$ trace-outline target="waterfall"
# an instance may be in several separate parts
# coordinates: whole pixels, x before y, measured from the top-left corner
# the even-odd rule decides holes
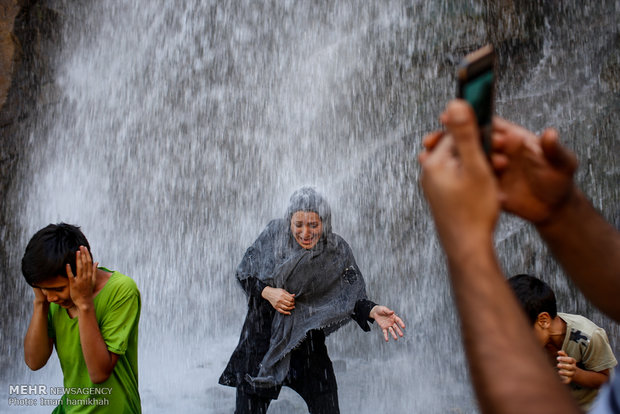
[[[173,411],[221,413],[234,411],[234,389],[217,385],[217,380],[236,344],[246,310],[245,297],[234,278],[236,264],[270,219],[283,216],[289,195],[303,184],[315,185],[332,205],[334,231],[349,241],[366,281],[369,298],[394,309],[407,322],[406,337],[386,345],[376,325],[369,334],[350,324],[327,339],[338,382],[342,413],[419,413],[476,412],[442,251],[418,183],[418,155],[423,134],[439,127],[437,116],[455,92],[455,65],[465,53],[492,40],[499,51],[498,114],[537,131],[553,125],[580,160],[579,185],[608,220],[620,227],[619,53],[618,1],[565,1],[559,6],[507,1],[275,1],[229,0],[132,2],[117,0],[76,2],[53,0],[63,23],[54,76],[46,90],[53,98],[41,104],[22,132],[25,147],[14,211],[20,239],[2,241],[13,254],[6,277],[14,278],[5,309],[13,315],[0,348],[10,359],[0,381],[4,394],[11,383],[62,385],[62,374],[54,356],[43,370],[31,373],[22,361],[21,342],[31,313],[30,290],[20,274],[19,261],[29,237],[46,224],[63,221],[79,225],[90,242],[95,260],[136,280],[143,299],[140,329],[140,384],[144,413]],[[560,310],[584,314],[606,329],[618,356],[619,328],[590,305],[564,276],[530,225],[503,215],[496,238],[501,263],[507,274],[535,273],[556,288]],[[301,398],[286,388],[269,413],[307,413]]]

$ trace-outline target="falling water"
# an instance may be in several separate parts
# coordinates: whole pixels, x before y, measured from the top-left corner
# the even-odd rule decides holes
[[[608,219],[620,226],[618,111],[620,71],[618,1],[601,1],[587,7],[577,0],[550,6],[517,2],[355,1],[167,1],[129,2],[117,0],[76,2],[51,1],[64,23],[54,78],[44,91],[46,101],[24,132],[26,150],[13,205],[20,240],[3,240],[12,251],[9,277],[18,280],[3,309],[11,309],[11,323],[0,346],[7,360],[0,384],[5,397],[10,383],[61,385],[61,374],[55,358],[40,372],[30,373],[21,360],[21,341],[31,310],[28,290],[19,273],[19,260],[29,236],[48,223],[64,221],[81,225],[99,262],[134,277],[143,295],[140,341],[140,387],[145,412],[175,411],[221,413],[233,412],[235,390],[217,385],[218,377],[236,343],[245,313],[245,298],[234,279],[234,267],[269,219],[283,216],[289,194],[303,184],[315,184],[332,204],[335,231],[349,241],[365,277],[370,298],[395,309],[407,322],[406,339],[384,345],[376,328],[368,335],[351,324],[327,339],[336,370],[342,413],[465,413],[476,412],[441,250],[418,184],[417,155],[423,133],[438,127],[436,116],[455,90],[454,65],[464,53],[492,40],[498,47],[500,60],[497,113],[537,130],[553,124],[582,161],[578,182]],[[609,331],[616,352],[620,338],[617,327],[594,309],[563,276],[530,226],[505,216],[496,235],[500,258],[506,273],[534,272],[550,282],[559,294],[561,310],[586,314]],[[302,399],[285,389],[270,413],[307,413]],[[27,412],[1,403],[0,410]]]

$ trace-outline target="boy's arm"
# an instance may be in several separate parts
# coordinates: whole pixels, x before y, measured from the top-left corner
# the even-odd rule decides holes
[[[499,213],[498,191],[497,184],[479,142],[479,134],[472,109],[465,102],[457,101],[449,104],[441,119],[450,134],[441,137],[435,133],[424,140],[439,140],[434,149],[421,153],[422,172],[421,183],[431,208],[439,237],[447,256],[454,296],[461,322],[462,335],[474,387],[482,412],[498,414],[511,413],[578,413],[579,409],[546,361],[544,354],[531,332],[531,327],[505,280],[494,253],[493,232]]]
[[[24,359],[29,368],[33,370],[37,370],[43,367],[49,359],[53,350],[53,340],[48,335],[48,317],[49,303],[46,297],[39,288],[33,288],[35,294],[35,298],[33,304],[33,312],[27,332],[24,339]]]
[[[96,278],[98,262],[93,264],[89,252],[83,245],[76,254],[76,276],[73,275],[70,266],[66,266],[72,300],[78,309],[78,324],[82,351],[91,381],[96,384],[106,381],[111,374],[118,360],[118,355],[109,351],[101,333],[96,317],[93,300],[93,291]]]
[[[608,369],[598,372],[585,370],[577,368],[573,377],[572,383],[573,382],[584,387],[593,388],[599,388],[607,382],[608,382],[610,373]]]
[[[609,380],[610,373],[609,369],[605,369],[598,371],[594,371],[583,369],[578,367],[575,358],[570,357],[563,351],[558,351],[557,364],[558,372],[562,380],[565,384],[574,383],[587,388],[599,388]]]
[[[620,289],[620,233],[612,226],[606,222],[574,184],[573,176],[578,164],[574,154],[560,145],[557,132],[553,130],[547,130],[539,137],[526,129],[497,117],[494,121],[494,164],[498,177],[503,208],[533,223],[553,254],[586,297],[602,310],[616,320],[620,322],[620,303],[617,299]]]

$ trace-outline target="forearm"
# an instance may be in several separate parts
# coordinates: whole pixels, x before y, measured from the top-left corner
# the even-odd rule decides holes
[[[609,380],[609,370],[605,370],[600,372],[584,370],[579,368],[577,368],[573,377],[572,382],[581,386],[589,388],[599,388]]]
[[[262,297],[262,292],[268,285],[263,282],[259,279],[255,277],[246,277],[248,278],[239,281],[242,288],[248,296],[253,296]]]
[[[116,361],[114,355],[109,351],[100,331],[95,315],[94,305],[90,304],[88,305],[80,305],[78,308],[78,322],[81,345],[83,354],[90,378],[93,383],[101,383],[107,380],[113,371]]]
[[[493,250],[492,238],[461,240],[460,247],[447,250],[455,300],[461,319],[461,326],[465,350],[467,354],[474,387],[483,413],[578,413],[579,409],[574,404],[570,396],[548,364],[542,351],[535,341],[525,317],[503,276]]]
[[[575,190],[573,195],[563,207],[550,220],[537,226],[538,231],[566,272],[574,281],[583,293],[598,307],[617,321],[620,321],[620,309],[617,294],[620,290],[620,233],[608,223],[603,218],[580,191]]]
[[[29,368],[33,370],[38,370],[46,364],[53,350],[53,343],[51,339],[48,335],[48,323],[47,316],[49,308],[49,303],[42,303],[35,300],[33,307],[33,312],[27,332],[24,339],[24,359]]]

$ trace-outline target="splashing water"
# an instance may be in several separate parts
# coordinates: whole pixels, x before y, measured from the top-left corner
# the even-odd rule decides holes
[[[315,184],[333,206],[334,230],[350,242],[365,278],[370,299],[396,309],[408,325],[405,339],[385,345],[376,328],[368,335],[350,324],[327,339],[336,370],[342,413],[476,412],[442,254],[419,187],[416,157],[423,134],[439,126],[435,120],[446,101],[454,95],[454,65],[464,53],[492,40],[501,52],[497,113],[536,130],[553,124],[582,161],[578,181],[607,218],[620,226],[618,139],[618,26],[613,22],[619,6],[608,0],[589,7],[576,0],[559,7],[478,2],[369,1],[257,2],[248,0],[108,2],[53,2],[63,17],[63,37],[52,87],[56,94],[52,104],[43,106],[23,134],[29,147],[15,204],[22,239],[14,243],[11,276],[20,279],[19,260],[29,236],[50,222],[64,221],[81,225],[99,263],[134,277],[144,297],[140,330],[140,383],[144,412],[174,411],[218,413],[233,412],[235,390],[217,385],[217,379],[237,341],[247,304],[233,272],[246,249],[270,219],[283,216],[288,196],[303,184]],[[564,277],[529,226],[505,216],[496,235],[500,259],[507,274],[528,272],[540,275],[558,291],[560,310],[585,314],[608,330],[614,349],[618,351],[618,329],[588,304]],[[1,384],[21,383],[61,385],[61,373],[55,356],[42,371],[30,373],[21,361],[21,339],[31,313],[28,287],[20,280],[7,302],[16,322],[0,346],[11,361]],[[269,413],[308,412],[301,398],[286,388]]]

